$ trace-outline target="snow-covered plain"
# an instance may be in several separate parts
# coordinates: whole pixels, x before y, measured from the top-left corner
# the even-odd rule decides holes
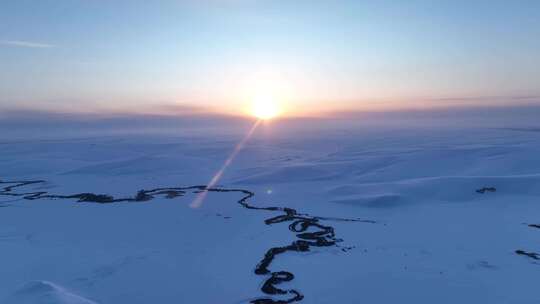
[[[368,220],[351,222],[328,219],[319,221],[336,229],[337,246],[314,247],[308,252],[288,252],[277,256],[270,266],[271,271],[289,270],[296,278],[275,287],[298,290],[304,297],[302,303],[539,303],[540,297],[537,287],[540,276],[540,266],[533,257],[516,254],[515,250],[540,251],[540,230],[528,224],[540,224],[540,133],[537,113],[525,115],[529,111],[507,114],[503,110],[487,117],[480,111],[466,119],[459,115],[399,118],[389,116],[368,121],[361,118],[280,120],[260,125],[217,184],[225,189],[246,189],[256,194],[250,201],[251,205],[288,207],[313,216]],[[267,296],[260,291],[267,276],[254,274],[254,269],[269,248],[285,246],[297,239],[286,222],[266,225],[265,220],[283,213],[274,211],[246,209],[239,204],[242,192],[210,192],[199,209],[188,207],[198,194],[188,190],[185,196],[170,198],[160,195],[149,201],[102,204],[66,199],[46,199],[26,200],[21,197],[0,195],[0,303],[115,303],[244,303]],[[14,115],[0,122],[0,187],[7,187],[9,181],[42,180],[46,182],[11,189],[11,193],[43,191],[55,195],[82,193],[110,194],[117,198],[132,197],[141,189],[206,185],[253,123],[246,120],[174,118],[77,120],[57,117],[20,119]],[[496,192],[475,192],[484,187],[496,187]]]

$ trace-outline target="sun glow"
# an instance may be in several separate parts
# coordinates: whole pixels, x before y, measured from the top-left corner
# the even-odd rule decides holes
[[[274,118],[281,114],[282,110],[278,102],[273,98],[269,96],[261,96],[253,99],[251,105],[250,113],[259,119],[266,120]]]

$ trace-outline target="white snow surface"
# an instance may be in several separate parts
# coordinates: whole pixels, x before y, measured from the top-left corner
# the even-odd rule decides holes
[[[526,226],[540,223],[540,133],[535,125],[479,124],[365,124],[352,119],[339,121],[306,119],[298,122],[276,121],[260,125],[217,184],[225,188],[240,188],[255,192],[252,205],[290,207],[311,215],[372,220],[377,223],[323,221],[335,228],[340,247],[317,247],[306,253],[286,253],[277,257],[269,268],[293,272],[296,279],[278,286],[297,289],[306,297],[301,303],[540,303],[540,265],[533,259],[515,254],[515,249],[540,252],[540,230]],[[245,303],[265,295],[259,290],[265,278],[252,272],[269,248],[286,245],[296,239],[284,223],[265,225],[264,220],[281,213],[243,208],[236,202],[243,196],[237,193],[209,193],[200,209],[188,207],[196,195],[191,193],[170,200],[160,196],[151,201],[104,204],[49,199],[25,200],[18,197],[0,196],[0,303],[78,304],[217,303]],[[207,184],[249,128],[251,122],[231,123],[226,121],[209,126],[201,122],[144,131],[144,126],[110,133],[115,126],[79,131],[77,121],[51,128],[5,123],[0,134],[0,181],[45,180],[44,184],[31,185],[12,190],[16,192],[46,191],[52,194],[99,193],[123,197],[135,195],[138,190]],[[481,187],[496,187],[497,192],[476,193]],[[345,252],[342,247],[355,247]]]

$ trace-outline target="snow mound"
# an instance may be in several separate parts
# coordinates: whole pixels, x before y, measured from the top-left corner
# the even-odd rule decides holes
[[[23,286],[1,303],[4,304],[97,304],[97,303],[80,296],[72,293],[64,288],[48,281],[32,281]]]
[[[391,207],[424,201],[459,202],[471,201],[485,197],[475,191],[484,187],[495,187],[497,196],[540,196],[540,175],[493,176],[446,176],[409,179],[380,183],[352,184],[332,187],[327,190],[327,194],[334,198],[331,202],[369,207]]]
[[[367,207],[384,208],[395,207],[399,205],[402,199],[400,195],[392,193],[386,193],[386,194],[362,196],[350,198],[345,198],[332,201],[335,203],[355,205],[360,204]]]
[[[336,173],[310,165],[293,165],[278,168],[274,168],[269,170],[267,169],[257,174],[236,180],[235,183],[246,184],[266,184],[271,183],[275,184],[296,182],[315,181],[322,181],[332,179],[336,177]]]

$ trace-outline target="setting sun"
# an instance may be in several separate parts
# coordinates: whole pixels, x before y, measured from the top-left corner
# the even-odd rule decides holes
[[[274,118],[280,114],[281,114],[281,108],[278,102],[271,97],[267,96],[262,97],[257,97],[252,100],[251,109],[251,114],[257,118],[265,120]]]

